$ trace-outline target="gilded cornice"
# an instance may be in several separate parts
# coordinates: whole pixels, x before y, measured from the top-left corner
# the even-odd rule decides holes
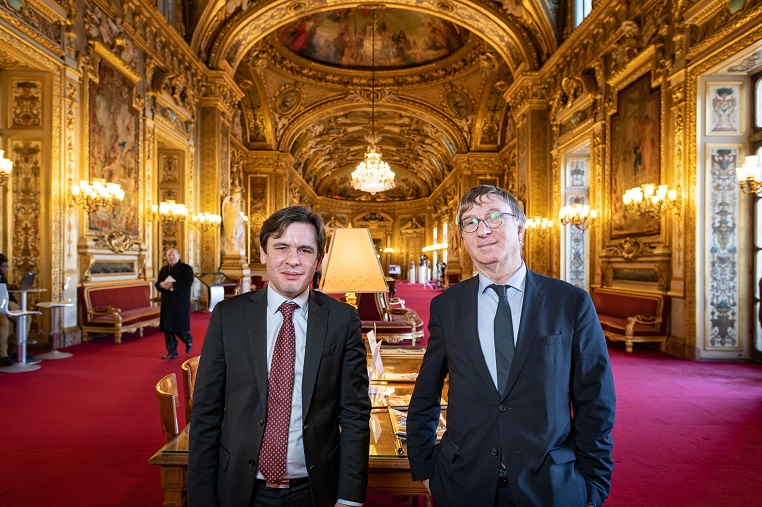
[[[530,109],[545,108],[548,104],[548,88],[544,81],[541,80],[538,73],[534,72],[526,72],[519,76],[505,93],[505,98],[508,102],[512,113],[516,119]]]
[[[37,0],[20,2],[19,9],[12,8],[5,0],[0,4],[0,20],[4,21],[14,29],[34,41],[46,50],[60,58],[65,57],[65,27],[69,25],[68,13],[58,5],[45,3],[41,0]]]
[[[198,92],[207,70],[205,66],[193,52],[183,38],[158,10],[155,1],[145,0],[135,0],[121,3],[104,0],[93,0],[92,6],[99,8],[107,15],[110,23],[123,31],[136,47],[154,59],[153,69],[161,68],[168,85],[175,89],[183,88],[182,100],[178,94],[175,99],[181,107],[193,110],[197,107],[199,97]],[[97,32],[88,26],[87,10],[85,14],[86,31],[89,38],[101,38]],[[155,76],[146,72],[146,78],[150,83]]]
[[[686,57],[693,60],[708,51],[714,46],[737,33],[742,33],[749,27],[758,27],[762,22],[762,0],[747,0],[746,4],[742,11],[732,14],[726,3],[719,5],[713,4],[702,10],[695,12],[691,19],[686,21],[686,25],[689,25],[689,44]]]
[[[243,98],[244,94],[227,72],[221,71],[209,71],[208,75],[203,87],[201,102],[203,106],[219,106],[229,119],[233,118],[233,113],[239,101]]]
[[[262,36],[288,21],[316,12],[345,7],[357,7],[357,0],[317,0],[307,3],[300,0],[281,0],[265,4],[249,4],[247,10],[237,10],[227,19],[221,19],[219,13],[212,16],[205,12],[203,18],[212,23],[220,23],[219,32],[213,24],[206,26],[199,25],[197,29],[217,33],[207,52],[206,45],[197,47],[199,54],[208,55],[207,65],[223,69],[223,61],[232,68],[236,68],[251,46],[260,40]],[[520,66],[530,69],[537,69],[541,58],[531,42],[535,40],[546,39],[543,34],[531,33],[514,16],[495,11],[481,3],[473,2],[453,3],[447,0],[399,0],[385,3],[387,7],[413,8],[418,11],[426,11],[465,27],[480,36],[499,52],[514,73]],[[210,7],[224,10],[224,6],[215,6]],[[552,47],[552,39],[544,45]]]

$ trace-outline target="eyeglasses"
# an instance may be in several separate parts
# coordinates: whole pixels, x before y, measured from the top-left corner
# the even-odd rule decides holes
[[[460,226],[461,230],[466,233],[472,233],[476,232],[479,226],[479,222],[483,222],[490,229],[498,229],[503,223],[503,215],[516,216],[512,213],[495,211],[488,214],[484,219],[474,218],[468,218],[461,221]]]

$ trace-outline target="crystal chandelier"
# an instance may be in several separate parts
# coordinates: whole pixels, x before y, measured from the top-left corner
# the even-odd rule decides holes
[[[354,189],[374,194],[392,189],[396,186],[394,179],[395,174],[391,170],[388,164],[382,160],[382,156],[376,145],[381,139],[375,135],[375,9],[372,13],[372,42],[371,55],[372,59],[371,72],[371,103],[372,113],[371,117],[372,127],[371,135],[367,137],[369,144],[367,148],[364,160],[360,163],[352,174],[351,184]]]

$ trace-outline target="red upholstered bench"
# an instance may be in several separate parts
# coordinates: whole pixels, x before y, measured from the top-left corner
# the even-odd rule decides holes
[[[137,332],[143,337],[143,328],[149,326],[158,326],[160,319],[160,307],[151,305],[151,281],[132,280],[99,284],[86,285],[78,287],[79,297],[79,307],[80,323],[83,341],[88,341],[88,332],[107,333],[114,333],[116,343],[121,343],[121,335],[125,332]]]
[[[662,294],[640,292],[629,290],[609,288],[600,288],[594,291],[593,301],[605,336],[612,341],[625,341],[627,352],[632,352],[633,342],[660,342],[660,351],[665,352],[668,335],[668,322],[670,311],[671,300],[669,296]]]

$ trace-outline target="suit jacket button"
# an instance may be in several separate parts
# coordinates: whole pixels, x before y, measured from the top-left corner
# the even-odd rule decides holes
[[[490,453],[492,456],[496,456],[498,453],[497,449],[496,448],[492,448],[490,449]]]
[[[256,467],[257,461],[253,459],[250,459],[248,462],[249,466],[252,467]]]
[[[506,412],[507,408],[506,406],[502,405],[499,406],[499,411],[502,412]]]
[[[265,420],[263,419],[259,419],[258,424],[261,426],[263,426],[265,422]]]

